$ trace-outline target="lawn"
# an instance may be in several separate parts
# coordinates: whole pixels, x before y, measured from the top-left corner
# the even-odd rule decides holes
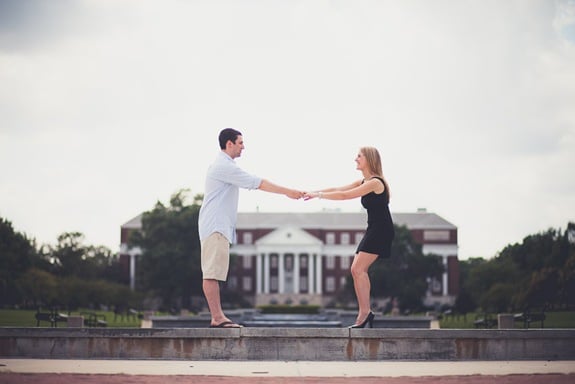
[[[544,322],[544,328],[575,328],[575,311],[563,311],[561,312],[546,312],[546,318]],[[467,329],[474,328],[474,322],[479,314],[469,313],[465,316],[459,315],[443,317],[440,321],[440,328],[453,329]],[[531,328],[540,328],[540,322],[536,322],[531,325]],[[522,328],[524,324],[517,322],[515,325],[516,328]],[[492,315],[493,319],[497,319],[497,315]]]
[[[37,323],[35,318],[36,310],[0,309],[0,326],[7,327],[36,327]],[[123,318],[111,311],[97,311],[86,309],[79,310],[70,312],[69,315],[76,316],[88,312],[97,314],[101,318],[105,319],[108,327],[121,328],[136,328],[140,327],[141,320],[134,316],[127,318],[125,315]],[[41,322],[39,326],[50,327],[49,322]],[[65,324],[59,322],[58,327],[65,327]],[[60,313],[68,314],[67,312],[62,312]]]
[[[0,309],[0,327],[36,327],[35,310]],[[140,328],[141,320],[133,316],[129,318],[115,315],[113,311],[97,311],[82,309],[77,311],[72,311],[69,315],[80,315],[81,312],[91,312],[104,316],[108,327],[117,328]],[[547,312],[544,324],[544,328],[575,328],[575,311],[570,311],[566,312]],[[466,317],[462,316],[451,316],[443,317],[440,321],[440,328],[445,329],[469,329],[474,328],[475,313],[469,313]],[[51,325],[46,322],[41,322],[40,326],[48,327]],[[539,328],[539,322],[532,325],[533,328]],[[521,328],[522,324],[516,322],[516,328]],[[59,323],[58,327],[65,327],[65,324]]]

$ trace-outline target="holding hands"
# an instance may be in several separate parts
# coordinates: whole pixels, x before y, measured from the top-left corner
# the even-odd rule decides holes
[[[320,200],[323,196],[323,192],[306,192],[293,189],[289,189],[285,194],[289,198],[297,200],[302,199],[306,201],[315,198],[320,198]]]
[[[286,196],[292,199],[298,200],[303,198],[304,202],[305,201],[315,198],[320,198],[321,200],[323,193],[321,192],[306,192],[293,189],[290,189],[285,192]]]
[[[303,195],[303,199],[306,201],[315,198],[322,198],[322,192],[304,192]]]

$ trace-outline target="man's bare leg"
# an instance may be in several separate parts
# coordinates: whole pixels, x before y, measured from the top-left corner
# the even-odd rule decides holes
[[[219,284],[218,280],[210,279],[203,279],[203,289],[207,302],[211,316],[211,325],[216,325],[220,324],[225,321],[230,321],[225,316],[222,309],[221,304]]]
[[[229,323],[222,326],[225,328],[229,328],[238,327],[238,325],[233,323],[230,319],[226,317],[222,310],[221,303],[219,285],[219,281],[212,279],[203,279],[203,290],[207,301],[211,316],[211,321],[210,325],[213,326],[221,325],[224,323]]]

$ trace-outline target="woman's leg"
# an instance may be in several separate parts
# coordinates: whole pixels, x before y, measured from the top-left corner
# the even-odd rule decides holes
[[[351,266],[351,273],[353,278],[355,291],[358,302],[359,311],[356,323],[360,323],[365,320],[371,310],[370,305],[370,286],[371,288],[368,272],[368,270],[371,265],[377,259],[378,255],[364,252],[358,252],[355,256]]]

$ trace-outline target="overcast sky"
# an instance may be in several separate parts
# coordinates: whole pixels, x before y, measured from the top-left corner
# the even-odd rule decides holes
[[[575,1],[483,0],[472,1],[362,0],[159,1],[129,0],[0,0],[0,215],[40,244],[55,244],[61,232],[82,231],[88,244],[119,249],[121,225],[160,201],[167,204],[172,193],[188,187],[191,195],[203,193],[205,170],[218,153],[217,134],[224,126],[242,130],[246,148],[238,164],[248,171],[282,185],[306,190],[346,184],[361,177],[353,162],[360,146],[377,146],[392,193],[391,212],[415,212],[419,207],[438,214],[458,227],[460,258],[492,257],[506,245],[522,241],[525,236],[554,228],[564,229],[575,214]],[[316,211],[324,209],[360,210],[360,202],[297,201],[259,191],[241,191],[240,211]]]

